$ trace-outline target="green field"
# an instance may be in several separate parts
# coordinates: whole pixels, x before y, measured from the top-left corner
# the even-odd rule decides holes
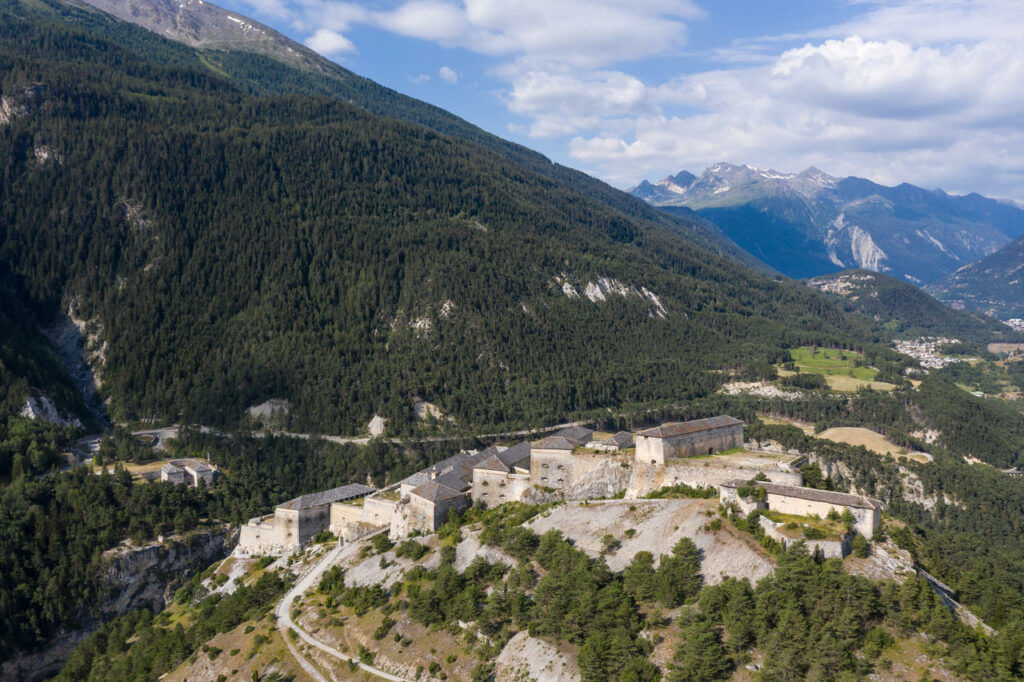
[[[889,391],[896,387],[892,384],[872,380],[879,373],[876,368],[855,366],[862,358],[861,354],[853,351],[826,348],[803,347],[790,350],[791,358],[800,372],[823,375],[833,391],[854,392],[865,387],[877,390]],[[792,373],[780,368],[779,373],[782,377]]]
[[[805,347],[790,350],[792,359],[802,372],[815,373],[825,375],[838,375],[847,376],[866,381],[872,381],[879,370],[868,367],[856,367],[856,363],[862,359],[861,354],[847,350]]]

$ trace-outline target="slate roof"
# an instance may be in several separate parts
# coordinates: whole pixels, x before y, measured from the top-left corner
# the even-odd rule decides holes
[[[471,477],[468,481],[457,473],[457,470],[437,477],[434,482],[460,492],[468,490],[471,486]]]
[[[884,505],[880,501],[858,495],[796,486],[791,486],[759,481],[754,484],[763,487],[767,493],[815,501],[842,506],[882,510]],[[748,485],[747,481],[737,479],[722,484],[723,487],[734,488]]]
[[[414,487],[421,485],[427,481],[431,480],[430,475],[426,470],[422,471],[419,471],[400,481],[400,485],[410,485]]]
[[[695,420],[684,422],[676,422],[668,423],[649,429],[638,432],[637,436],[664,438],[685,435],[731,426],[743,424],[741,420],[725,415],[711,418]]]
[[[503,472],[507,473],[511,470],[510,467],[500,460],[496,454],[478,463],[474,468],[483,470]]]
[[[521,466],[519,468],[529,468],[529,460],[532,450],[531,445],[526,442],[522,442],[500,452],[497,457],[503,464],[509,467]],[[523,465],[525,459],[525,467]]]
[[[561,436],[549,436],[538,441],[533,442],[530,446],[534,449],[573,450],[579,443],[578,441],[569,439]]]
[[[277,506],[281,509],[302,510],[364,496],[374,491],[374,488],[361,484],[349,484],[334,489],[303,495]]]
[[[169,463],[180,468],[188,467],[197,472],[213,471],[212,467],[202,460],[196,459],[181,459],[177,460],[173,460]]]
[[[412,490],[410,494],[432,502],[438,502],[463,496],[463,493],[453,489],[434,480],[426,483]]]
[[[575,426],[562,429],[551,435],[561,437],[576,441],[580,444],[584,444],[588,442],[592,439],[594,431],[591,429],[579,426]]]
[[[624,431],[621,431],[600,442],[605,445],[618,447],[619,448],[626,448],[632,446],[634,443],[634,437],[632,433]]]
[[[181,473],[184,471],[179,467],[172,463],[165,463],[161,468],[161,473],[169,474],[176,473]]]

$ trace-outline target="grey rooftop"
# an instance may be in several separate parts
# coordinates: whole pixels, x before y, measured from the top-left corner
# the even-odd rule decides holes
[[[841,506],[880,510],[884,507],[880,501],[854,494],[822,490],[797,486],[791,486],[760,481],[750,482],[737,479],[721,484],[725,488],[737,488],[750,485],[762,487],[766,493],[803,499]]]
[[[663,438],[686,435],[721,428],[743,424],[741,420],[728,416],[723,415],[710,418],[681,422],[668,423],[649,429],[638,432],[637,436]]]
[[[362,484],[349,484],[334,489],[303,495],[277,506],[279,509],[302,510],[365,496],[376,489]]]

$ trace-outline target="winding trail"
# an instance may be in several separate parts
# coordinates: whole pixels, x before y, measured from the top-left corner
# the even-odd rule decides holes
[[[275,610],[278,628],[296,659],[318,682],[327,682],[323,676],[292,644],[287,631],[293,629],[304,642],[344,662],[355,662],[360,669],[379,678],[395,682],[406,682],[406,680],[375,667],[363,663],[316,639],[294,622],[291,616],[291,608],[295,599],[314,587],[328,569],[336,563],[345,550],[356,545],[341,544],[330,551],[289,590],[278,604]]]

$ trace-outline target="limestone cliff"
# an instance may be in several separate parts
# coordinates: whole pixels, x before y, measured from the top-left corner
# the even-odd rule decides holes
[[[237,533],[221,529],[153,543],[140,548],[125,546],[107,552],[106,578],[109,590],[107,599],[97,611],[83,614],[80,625],[72,630],[59,632],[45,650],[31,654],[23,654],[12,657],[0,667],[0,680],[23,680],[27,682],[44,679],[57,673],[70,655],[75,646],[105,622],[135,609],[144,608],[157,612],[163,609],[176,586],[184,579],[225,556],[235,542]]]

